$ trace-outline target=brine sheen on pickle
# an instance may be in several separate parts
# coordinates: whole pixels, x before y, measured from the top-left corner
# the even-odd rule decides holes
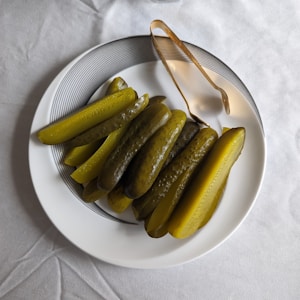
[[[37,135],[42,144],[64,144],[65,152],[63,163],[71,170],[70,175],[73,180],[82,186],[82,200],[86,202],[107,201],[108,206],[115,213],[121,214],[126,210],[132,210],[137,221],[143,223],[145,232],[150,238],[161,238],[168,234],[177,239],[189,238],[209,222],[218,204],[221,200],[232,168],[242,152],[245,142],[246,132],[244,127],[225,128],[220,138],[214,128],[204,127],[193,120],[187,118],[186,112],[167,105],[168,101],[165,96],[144,94],[140,95],[121,77],[116,77],[108,84],[103,97],[48,125],[38,131]]]

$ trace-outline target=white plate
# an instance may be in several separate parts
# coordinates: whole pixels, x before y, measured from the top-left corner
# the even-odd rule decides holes
[[[219,94],[210,87],[195,68],[174,50],[167,39],[161,38],[166,48],[170,50],[167,56],[183,87],[194,111],[214,128],[220,131],[222,126],[229,127],[245,126],[246,130],[246,141],[242,154],[232,169],[225,193],[215,213],[207,225],[192,237],[184,240],[178,240],[168,236],[158,239],[149,238],[141,225],[131,225],[117,222],[98,209],[97,205],[84,203],[79,196],[81,188],[68,177],[72,169],[64,166],[61,161],[64,150],[62,146],[44,146],[37,140],[36,133],[41,127],[86,103],[94,93],[101,94],[102,89],[98,87],[114,76],[121,76],[140,94],[147,93],[151,96],[158,95],[165,95],[170,106],[186,110],[181,97],[155,53],[148,36],[136,36],[97,46],[84,53],[68,65],[56,78],[49,87],[39,104],[32,125],[29,143],[29,161],[33,184],[41,204],[50,219],[66,238],[87,253],[112,264],[136,268],[162,268],[176,265],[196,259],[210,251],[223,242],[235,231],[248,214],[257,196],[263,179],[266,157],[266,147],[262,123],[256,106],[249,92],[239,79],[229,68],[216,58],[202,49],[186,43],[190,49],[216,82],[226,90],[230,100],[231,112],[229,116],[224,113]],[[121,217],[129,220],[133,217],[129,214]]]

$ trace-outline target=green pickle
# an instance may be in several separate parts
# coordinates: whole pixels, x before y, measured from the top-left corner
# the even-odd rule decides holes
[[[157,103],[161,103],[167,98],[164,96],[158,95],[156,96],[152,96],[149,100],[149,105],[151,105]]]
[[[119,142],[121,138],[125,133],[128,127],[129,126],[124,126],[110,134],[103,143],[93,155],[86,161],[75,170],[70,176],[77,182],[82,184],[87,183],[98,176],[107,158]]]
[[[126,108],[110,118],[91,128],[71,140],[71,144],[74,146],[78,146],[90,143],[100,139],[107,136],[113,131],[123,126],[133,120],[137,115],[141,113],[149,103],[149,99],[148,94],[145,94],[127,107]]]
[[[40,141],[45,144],[57,144],[66,142],[83,132],[103,121],[110,118],[124,109],[136,100],[136,92],[131,88],[127,88],[125,89],[110,95],[108,95],[98,100],[87,105],[73,113],[69,114],[69,115],[54,122],[38,131],[37,135]]]
[[[205,216],[200,224],[199,223],[198,229],[199,229],[205,225],[210,219],[215,211],[218,204],[224,193],[229,175],[229,172],[228,175],[223,182],[220,187],[215,194],[209,208],[208,209]]]
[[[122,184],[118,184],[113,190],[108,193],[107,197],[107,201],[109,206],[113,211],[117,213],[121,213],[125,211],[131,204],[133,200],[125,195],[124,190],[124,188]]]
[[[168,165],[186,146],[199,131],[200,129],[200,125],[194,121],[189,119],[188,119],[185,124],[179,136],[168,157],[165,162],[164,167]]]
[[[103,142],[103,140],[101,139],[94,139],[94,141],[90,140],[92,141],[85,143],[78,143],[78,146],[75,142],[73,145],[70,141],[70,148],[66,154],[64,158],[64,164],[76,167],[80,165],[88,159],[99,147]],[[111,83],[109,85],[106,91],[106,95],[110,95],[111,94],[119,91],[128,87],[127,83],[120,77],[118,77],[113,79]],[[77,139],[78,136],[74,138]],[[99,125],[96,125],[94,128]],[[108,134],[107,135],[102,137],[106,137]],[[106,121],[102,122],[103,123]]]
[[[82,199],[86,202],[91,203],[89,202],[94,202],[101,199],[102,198],[107,195],[107,191],[98,188],[97,185],[97,180],[96,178],[92,180],[89,183],[84,186],[82,194]]]
[[[218,137],[216,131],[211,128],[202,128],[195,136],[180,154],[178,154],[170,164],[166,168],[162,170],[157,179],[147,193],[137,199],[135,199],[132,206],[135,217],[139,220],[145,219],[151,214],[162,199],[168,194],[169,190],[172,186],[184,172],[187,172],[185,176],[191,176],[197,167],[205,157],[214,144]]]
[[[190,177],[190,172],[186,171],[179,176],[175,182],[171,184],[168,190],[153,211],[147,218],[145,222],[145,229],[149,236],[153,237],[157,237],[158,233],[162,231],[168,233],[168,221],[179,200]]]
[[[130,87],[122,77],[116,77],[107,85],[105,96],[58,120],[39,130],[36,135],[43,144],[53,145],[63,143],[69,147],[63,159],[65,165],[75,167],[70,176],[75,181],[83,186],[82,199],[86,202],[93,202],[106,198],[110,209],[116,213],[123,213],[130,205],[136,220],[143,221],[145,230],[151,238],[160,238],[167,234],[180,239],[190,237],[210,220],[224,192],[231,169],[241,153],[244,146],[246,132],[244,127],[224,128],[220,138],[213,128],[203,128],[196,122],[187,118],[186,113],[178,109],[171,110],[164,102],[167,97],[158,95],[150,98],[148,94],[138,97],[136,91]]]
[[[160,238],[168,234],[168,228],[167,224],[165,224],[162,226],[158,228],[152,229],[152,227],[150,231],[149,225],[150,217],[150,216],[144,220],[144,226],[145,230],[150,237],[155,238]]]
[[[97,140],[97,141],[84,145],[76,147],[72,147],[66,154],[64,158],[64,164],[65,164],[69,166],[77,167],[79,166],[83,163],[99,148],[103,141],[101,140]]]
[[[136,154],[151,136],[162,126],[167,122],[171,115],[171,112],[167,106],[161,103],[150,105],[132,121],[127,131],[122,138],[117,146],[107,159],[98,178],[98,185],[104,189],[109,191],[113,189],[122,177],[128,166]]]
[[[137,154],[132,163],[131,163],[127,172],[127,180],[125,180],[125,192],[127,196],[133,199],[139,198],[149,190],[162,168],[170,152],[179,136],[186,121],[186,114],[180,110],[172,110],[172,114],[168,122],[157,131],[155,133],[145,144]]]
[[[222,192],[222,190],[232,167],[238,158],[243,148],[245,139],[245,129],[242,127],[228,129],[216,142],[199,170],[190,183],[189,187],[183,195],[171,216],[168,225],[168,230],[170,234],[176,238],[186,238],[194,234],[200,228],[206,224],[211,217]]]
[[[126,88],[128,88],[128,85],[124,79],[120,77],[115,77],[109,85],[106,91],[106,94],[109,95],[117,92]]]

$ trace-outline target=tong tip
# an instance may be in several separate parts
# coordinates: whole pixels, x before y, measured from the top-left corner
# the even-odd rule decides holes
[[[228,114],[230,114],[230,106],[228,97],[227,93],[223,90],[221,92],[222,96],[222,100],[226,114],[230,115]]]

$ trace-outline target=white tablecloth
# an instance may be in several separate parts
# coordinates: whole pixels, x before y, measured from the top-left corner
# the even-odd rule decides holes
[[[206,299],[300,299],[300,117],[300,87],[299,83],[300,67],[300,2],[296,0],[258,0],[200,1],[184,0],[163,4],[154,3],[149,0],[80,0],[48,0],[0,0],[0,149],[1,169],[0,191],[0,299],[9,299]],[[79,250],[63,237],[46,216],[35,194],[30,177],[28,161],[28,138],[33,115],[44,92],[55,76],[65,65],[82,52],[98,44],[133,35],[149,34],[149,24],[152,19],[163,19],[184,40],[200,46],[217,56],[233,69],[245,83],[255,100],[263,119],[268,146],[267,166],[263,186],[253,209],[239,229],[221,246],[199,259],[180,266],[158,270],[139,270],[115,266],[98,260]]]

